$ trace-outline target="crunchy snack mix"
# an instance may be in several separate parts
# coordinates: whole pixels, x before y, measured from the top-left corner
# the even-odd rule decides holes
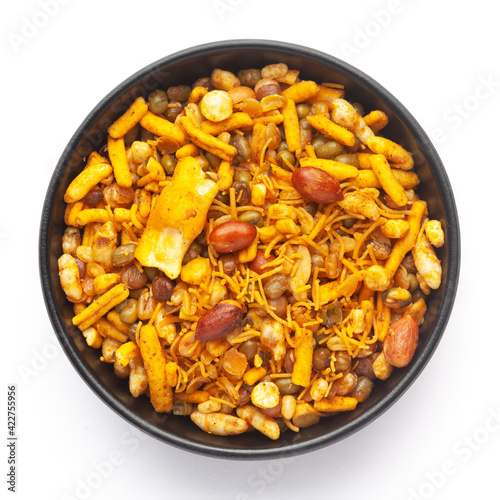
[[[301,79],[299,72],[281,62],[258,69],[244,69],[235,74],[220,68],[191,84],[154,90],[149,96],[140,97],[109,127],[107,144],[87,157],[85,166],[66,190],[65,232],[59,266],[61,286],[75,310],[73,322],[82,332],[89,346],[102,351],[101,362],[112,364],[117,376],[127,380],[133,397],[148,397],[155,411],[187,416],[204,431],[219,435],[239,434],[255,429],[274,441],[285,431],[294,432],[340,412],[351,411],[368,398],[377,379],[386,380],[394,370],[411,364],[426,310],[426,296],[441,285],[441,265],[434,248],[445,244],[441,222],[429,219],[426,201],[418,197],[419,176],[410,153],[382,133],[389,120],[382,110],[364,110],[362,104],[346,100],[343,85]]]

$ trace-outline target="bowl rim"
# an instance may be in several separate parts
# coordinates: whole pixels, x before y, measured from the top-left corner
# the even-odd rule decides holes
[[[292,43],[265,39],[234,39],[201,44],[172,53],[144,67],[120,83],[103,98],[86,117],[68,142],[55,168],[47,189],[41,216],[39,239],[39,268],[42,292],[48,315],[60,344],[74,367],[93,392],[113,410],[128,422],[150,435],[175,447],[210,457],[232,459],[270,459],[287,457],[306,453],[337,442],[360,430],[388,410],[409,388],[429,361],[443,335],[451,313],[458,286],[460,263],[460,233],[457,210],[451,186],[445,169],[430,139],[410,112],[388,91],[379,83],[358,69],[338,58],[316,49]],[[340,70],[347,78],[355,80],[373,90],[383,101],[391,106],[399,117],[407,126],[425,154],[441,188],[443,204],[448,222],[449,267],[442,303],[433,328],[420,355],[412,364],[405,375],[390,392],[352,421],[342,427],[303,442],[288,444],[277,448],[261,449],[228,448],[198,443],[171,434],[166,430],[138,417],[113,394],[108,392],[82,361],[80,354],[65,331],[64,326],[59,316],[51,285],[49,261],[49,232],[50,216],[55,200],[56,192],[67,162],[76,146],[92,123],[115,99],[150,73],[188,58],[253,48],[263,50],[272,50],[313,60]]]

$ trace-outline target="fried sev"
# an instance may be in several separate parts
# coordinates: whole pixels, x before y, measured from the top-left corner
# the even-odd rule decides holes
[[[113,364],[116,375],[128,378],[132,397],[148,396],[155,411],[190,416],[193,423],[206,432],[228,437],[255,429],[274,441],[285,431],[297,432],[330,415],[353,410],[369,396],[374,379],[389,379],[393,370],[381,347],[402,314],[421,325],[426,311],[425,295],[440,285],[440,263],[435,249],[443,245],[444,233],[439,221],[428,220],[427,205],[415,191],[420,181],[410,153],[401,145],[377,134],[390,120],[380,109],[364,113],[346,99],[346,90],[340,84],[300,79],[300,73],[281,63],[264,67],[261,75],[270,75],[270,93],[260,93],[255,83],[238,85],[239,76],[219,69],[208,79],[220,94],[209,99],[210,88],[199,82],[187,91],[182,102],[169,102],[162,112],[153,113],[150,98],[137,97],[108,129],[107,151],[91,153],[84,168],[66,190],[64,253],[59,260],[61,286],[74,307],[73,324],[79,328],[89,346],[103,351],[101,361]],[[303,196],[294,181],[293,172],[304,167],[322,171],[339,181],[343,199],[326,204],[316,203]],[[227,223],[235,223],[239,231],[225,235],[228,243],[241,241],[243,226],[249,235],[243,245],[226,253],[212,240]],[[330,157],[323,155],[320,145],[332,142],[340,153]],[[409,297],[411,302],[394,305],[387,297]],[[140,140],[135,130],[150,134],[148,140]],[[228,316],[216,316],[222,304]],[[258,70],[244,70],[240,75],[253,74]],[[226,108],[214,109],[220,101]]]

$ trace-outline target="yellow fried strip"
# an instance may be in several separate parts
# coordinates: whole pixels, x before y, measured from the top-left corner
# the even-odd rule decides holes
[[[121,278],[119,274],[115,273],[106,273],[96,277],[94,280],[94,291],[98,294],[102,294],[113,286],[121,282]]]
[[[128,339],[128,335],[121,332],[110,322],[104,318],[100,318],[95,322],[93,326],[97,329],[98,332],[101,337],[108,337],[116,340],[120,342],[126,342]]]
[[[184,392],[175,394],[175,400],[180,400],[184,401],[188,403],[192,403],[197,404],[202,403],[210,399],[210,393],[206,391],[197,390],[192,393],[188,394]]]
[[[317,94],[312,98],[308,101],[311,103],[323,101],[327,102],[330,109],[332,109],[332,105],[334,100],[338,98],[343,98],[346,92],[342,89],[334,88],[329,87],[325,85],[319,85],[319,90]]]
[[[300,81],[302,82],[296,83],[283,91],[281,94],[296,103],[302,102],[312,98],[316,96],[320,90],[318,85],[313,81]]]
[[[115,352],[115,357],[116,361],[120,366],[124,367],[128,366],[130,360],[141,355],[137,344],[133,341],[128,341],[120,346]]]
[[[394,176],[391,168],[385,156],[380,154],[375,154],[370,157],[370,162],[373,170],[380,182],[384,190],[395,204],[400,207],[404,206],[408,203],[408,199],[404,189]]]
[[[367,125],[372,129],[374,133],[376,133],[387,125],[389,121],[388,117],[383,111],[379,110],[374,110],[367,115],[363,117]]]
[[[356,158],[358,159],[359,167],[362,169],[371,169],[370,158],[374,154],[370,153],[358,153],[360,152],[356,153]]]
[[[123,208],[119,207],[118,207],[114,210],[113,215],[113,219],[114,221],[119,223],[124,222],[130,222],[131,220],[131,216],[130,209]]]
[[[272,110],[268,112],[259,116],[253,118],[252,124],[254,126],[258,123],[262,124],[267,126],[270,123],[274,123],[276,126],[282,123],[285,117],[277,110]]]
[[[292,383],[305,387],[309,385],[311,377],[314,342],[312,331],[306,328],[299,331],[295,334],[300,336],[300,340],[295,350],[295,360],[292,373]]]
[[[110,290],[99,297],[80,313],[75,316],[72,321],[74,325],[79,327],[82,331],[91,326],[96,321],[107,313],[107,312],[127,298],[129,294],[129,289],[123,284],[118,284]]]
[[[162,181],[166,180],[165,172],[162,166],[154,157],[150,157],[146,165],[146,171],[150,172],[137,181],[137,187],[143,187],[153,181]]]
[[[337,141],[338,142],[347,146],[354,146],[356,138],[354,134],[348,130],[335,123],[323,115],[317,114],[319,115],[311,115],[306,117],[309,124],[321,133],[326,136]]]
[[[346,396],[335,396],[330,399],[324,399],[314,402],[314,410],[321,412],[334,412],[351,411],[355,409],[358,402],[355,398]]]
[[[283,109],[282,113],[284,118],[283,123],[285,134],[285,136],[289,151],[293,153],[301,148],[301,141],[299,123],[296,107],[294,101],[290,99],[288,99],[287,103]]]
[[[104,157],[95,151],[94,151],[90,153],[90,154],[87,161],[87,165],[86,168],[94,164],[101,163],[108,163],[109,165],[109,161]]]
[[[370,169],[362,169],[358,171],[358,175],[352,181],[353,185],[361,189],[364,188],[381,188],[382,186],[375,173]],[[392,173],[399,184],[405,189],[413,189],[418,185],[419,181],[417,173],[396,169],[392,169]]]
[[[266,126],[261,123],[256,123],[253,130],[251,145],[252,156],[252,160],[257,163],[259,163],[262,151],[263,151],[266,141]]]
[[[115,139],[111,137],[108,137],[108,153],[113,169],[116,181],[119,186],[126,187],[132,187],[132,179],[128,164],[125,146],[123,138]]]
[[[425,202],[421,200],[418,200],[413,203],[411,210],[412,214],[408,216],[408,220],[410,227],[405,236],[396,242],[391,253],[384,266],[390,273],[391,278],[393,277],[405,256],[415,245],[419,233],[421,222],[427,207]]]
[[[188,103],[193,103],[197,104],[208,92],[208,88],[201,86],[196,86],[191,92],[188,101]]]
[[[413,168],[414,164],[411,154],[398,144],[386,138],[377,136],[374,136],[367,139],[367,144],[371,151],[378,154],[383,154],[389,161],[394,162],[396,166],[404,170],[409,170]]]
[[[319,158],[311,158],[305,157],[300,159],[300,167],[313,167],[318,168],[327,172],[334,177],[340,182],[349,178],[354,178],[358,176],[358,169],[351,165],[338,161]]]
[[[192,142],[201,148],[215,155],[224,160],[230,161],[235,156],[237,152],[236,148],[209,134],[196,127],[192,119],[187,116],[180,118],[180,122],[186,132],[189,136]]]
[[[79,211],[76,217],[77,222],[81,225],[85,225],[94,222],[98,222],[103,223],[108,222],[111,218],[107,210],[95,208],[96,209],[86,209]]]
[[[194,144],[190,143],[181,147],[176,151],[175,155],[178,161],[186,157],[191,156],[195,157],[199,155],[199,147]]]
[[[355,273],[347,277],[343,282],[339,284],[333,281],[319,286],[319,301],[322,305],[344,297],[350,297],[355,291],[359,282],[359,273]]]
[[[72,181],[68,187],[64,196],[64,201],[67,203],[73,203],[82,199],[100,182],[112,173],[112,167],[107,163],[100,162],[89,165]]]
[[[316,154],[312,145],[313,144],[307,144],[304,149],[308,158],[315,159],[317,158]]]
[[[148,379],[150,392],[151,402],[156,412],[163,413],[167,413],[172,410],[173,402],[172,387],[167,383],[166,362],[163,352],[155,327],[151,325],[146,325],[140,329],[138,337],[138,344],[145,368]]]
[[[69,226],[79,226],[78,217],[84,206],[84,201],[76,201],[78,202],[71,203],[66,206],[64,217],[65,224]]]
[[[114,309],[113,309],[106,315],[106,319],[116,328],[121,332],[127,334],[128,332],[129,324],[127,324],[121,321],[119,313]]]
[[[250,127],[253,125],[253,121],[251,117],[246,113],[238,112],[234,113],[228,118],[219,122],[214,122],[207,120],[202,122],[200,126],[202,131],[212,135],[216,136],[223,132],[226,132],[245,127]]]
[[[126,111],[123,115],[118,118],[108,129],[108,133],[112,138],[117,139],[122,137],[134,127],[148,111],[148,107],[143,97],[138,97]]]
[[[234,169],[233,165],[229,161],[223,160],[220,164],[218,171],[218,179],[217,183],[221,191],[226,191],[232,186],[233,182],[234,173]]]
[[[167,137],[174,140],[182,146],[186,141],[186,137],[182,129],[177,125],[148,111],[142,118],[140,121],[141,126],[155,135]]]

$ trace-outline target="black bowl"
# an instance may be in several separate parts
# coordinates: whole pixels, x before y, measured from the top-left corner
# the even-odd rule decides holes
[[[170,55],[142,69],[115,88],[94,108],[75,133],[61,156],[48,187],[41,220],[39,257],[42,286],[47,309],[56,334],[65,352],[78,372],[97,395],[126,420],[154,437],[179,448],[219,458],[265,459],[295,455],[326,446],[346,437],[373,421],[397,401],[419,375],[435,350],[450,316],[458,284],[460,251],[458,218],[452,191],[445,169],[427,135],[406,108],[390,93],[367,75],[330,55],[297,45],[267,40],[235,40],[202,45]],[[61,253],[61,238],[65,228],[63,195],[70,182],[82,168],[85,157],[105,144],[107,128],[129,105],[139,95],[146,97],[152,90],[180,84],[192,84],[197,78],[209,75],[215,67],[236,72],[241,69],[255,67],[259,68],[274,62],[283,62],[300,71],[301,78],[324,82],[329,81],[345,84],[347,99],[362,103],[366,109],[382,109],[391,119],[383,134],[402,145],[413,154],[420,179],[419,193],[427,201],[431,217],[442,221],[447,241],[439,251],[443,269],[442,287],[428,297],[428,313],[420,331],[420,342],[413,360],[406,368],[396,369],[388,381],[377,381],[370,398],[354,411],[323,419],[318,424],[297,433],[287,432],[277,441],[272,441],[259,433],[253,433],[230,437],[212,436],[201,431],[186,417],[155,414],[147,397],[135,399],[129,394],[127,382],[116,377],[111,367],[99,361],[99,352],[87,346],[81,333],[71,322],[73,311],[59,284],[57,260]]]

